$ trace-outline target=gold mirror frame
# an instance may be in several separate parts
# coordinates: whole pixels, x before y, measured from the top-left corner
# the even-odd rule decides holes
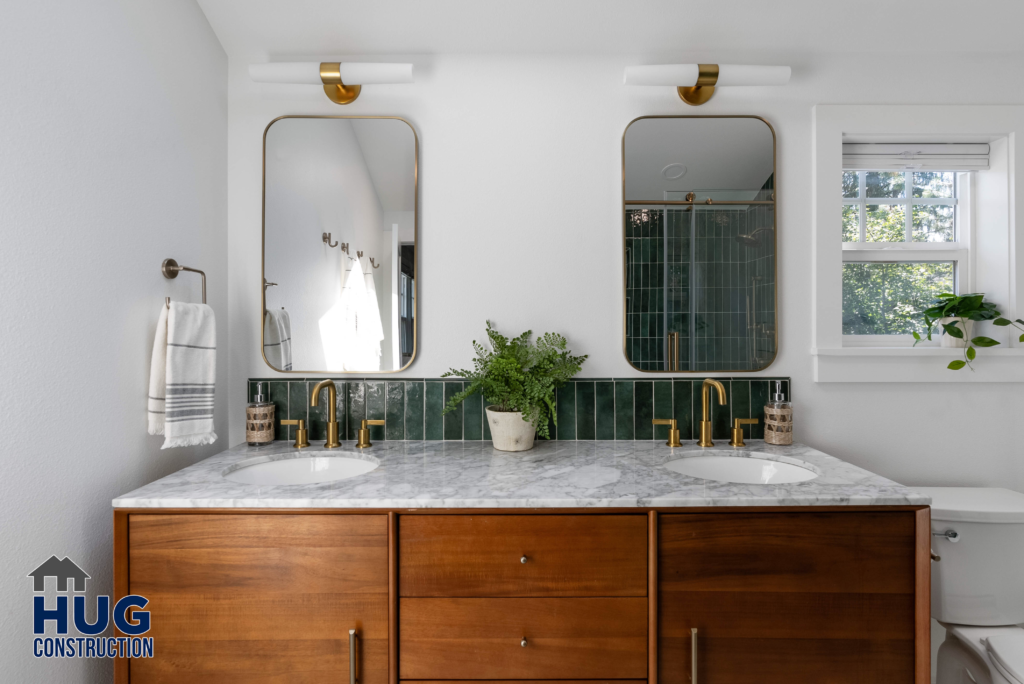
[[[634,118],[626,127],[623,133],[621,145],[622,153],[622,207],[621,211],[622,229],[622,245],[621,249],[622,267],[622,351],[631,368],[637,372],[665,374],[752,373],[763,371],[772,365],[777,358],[779,346],[779,330],[778,293],[779,289],[777,199],[778,180],[777,173],[777,137],[773,126],[763,117],[752,115],[650,115]],[[772,194],[772,234],[775,275],[774,302],[774,353],[761,368],[744,370],[728,369],[700,370],[643,370],[636,367],[630,358],[627,347],[627,329],[628,325],[626,303],[628,277],[626,257],[627,238],[626,227],[626,211],[628,206],[626,195],[626,158],[625,137],[630,127],[637,122],[645,119],[755,119],[764,123],[772,134],[773,144],[772,151],[773,155],[772,174],[775,190]],[[692,206],[696,203],[691,200],[661,203],[682,206]]]
[[[397,373],[407,370],[415,360],[418,350],[418,312],[419,252],[418,237],[419,207],[418,186],[419,148],[418,135],[413,125],[406,119],[396,116],[318,115],[284,115],[273,119],[264,129],[263,140],[261,243],[261,270],[260,295],[261,307],[259,320],[261,357],[268,367],[277,372],[282,373],[308,375],[373,375]],[[266,170],[267,166],[266,153],[267,134],[274,124],[285,119],[380,119],[401,121],[409,127],[413,135],[414,145],[414,218],[413,223],[414,255],[413,304],[413,341],[412,354],[408,362],[400,369],[380,371],[280,370],[271,365],[266,358],[264,348],[264,319],[267,311],[266,306]]]

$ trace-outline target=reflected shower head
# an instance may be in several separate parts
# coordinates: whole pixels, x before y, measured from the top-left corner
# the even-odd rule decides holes
[[[742,234],[735,236],[734,240],[747,247],[756,247],[760,245],[760,241],[757,237],[759,233],[770,230],[771,228],[763,227],[757,229],[750,234]]]

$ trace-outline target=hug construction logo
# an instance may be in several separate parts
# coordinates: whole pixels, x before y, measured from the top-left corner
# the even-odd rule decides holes
[[[118,600],[111,612],[109,595],[96,596],[96,621],[91,624],[87,621],[85,596],[86,584],[91,577],[68,557],[62,559],[52,556],[28,575],[33,581],[33,632],[36,636],[33,640],[33,655],[37,658],[153,658],[153,637],[141,637],[150,630],[150,615],[148,611],[134,610],[143,608],[149,603],[146,598],[136,595],[128,595]],[[55,577],[57,591],[56,606],[48,609],[43,595],[48,577]],[[107,637],[101,636],[107,629],[112,619],[117,631],[126,636]],[[44,636],[48,622],[55,623],[57,637]],[[79,636],[68,636],[70,622]]]

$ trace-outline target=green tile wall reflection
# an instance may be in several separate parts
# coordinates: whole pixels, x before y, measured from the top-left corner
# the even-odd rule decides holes
[[[557,428],[552,424],[552,440],[667,440],[667,427],[651,425],[652,418],[676,418],[682,441],[697,439],[700,418],[702,378],[644,379],[578,378],[556,391]],[[477,394],[467,399],[455,412],[441,416],[446,401],[464,388],[463,382],[432,379],[386,380],[380,379],[334,379],[338,390],[337,410],[341,440],[354,440],[362,418],[386,419],[386,426],[373,428],[370,440],[491,440],[484,409],[487,403]],[[718,378],[726,388],[726,405],[719,406],[715,395],[712,404],[713,439],[728,441],[733,418],[759,418],[759,424],[745,428],[747,439],[763,439],[763,406],[774,391],[774,381],[781,381],[784,395],[791,398],[789,377],[750,377]],[[247,399],[253,400],[256,382],[265,382],[270,401],[275,402],[277,419],[306,419],[311,440],[322,440],[326,437],[327,391],[322,389],[319,407],[309,407],[310,391],[319,380],[309,378],[286,380],[254,378],[247,381]],[[294,430],[277,427],[277,439],[294,439]]]

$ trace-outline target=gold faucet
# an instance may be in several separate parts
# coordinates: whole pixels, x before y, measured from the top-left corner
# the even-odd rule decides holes
[[[712,424],[710,418],[710,387],[714,387],[717,389],[719,404],[722,405],[726,404],[726,398],[725,389],[721,382],[707,377],[703,382],[702,387],[702,419],[700,423],[700,438],[698,442],[698,446],[703,447],[709,447],[714,446],[712,439]]]
[[[651,424],[658,425],[669,425],[669,434],[666,446],[673,447],[681,447],[680,434],[676,419],[653,419]]]
[[[362,420],[361,428],[358,432],[357,448],[366,448],[371,447],[369,426],[372,425],[385,426],[385,420]]]
[[[758,419],[751,419],[735,418],[732,433],[732,438],[729,443],[730,446],[739,447],[747,446],[744,441],[743,425],[755,425],[759,423]]]
[[[311,407],[317,407],[319,404],[319,398],[321,390],[325,387],[328,389],[328,412],[327,437],[324,448],[331,449],[340,447],[339,434],[339,428],[336,415],[337,393],[337,389],[334,381],[329,378],[318,383],[312,390]]]

